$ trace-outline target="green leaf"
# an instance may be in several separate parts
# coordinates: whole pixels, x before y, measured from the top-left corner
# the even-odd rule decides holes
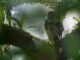
[[[2,7],[0,5],[0,24],[4,22],[4,11]]]
[[[35,44],[40,54],[40,57],[43,59],[40,60],[59,60],[59,56],[56,48],[54,44],[53,45],[48,42],[42,40],[36,39],[35,42]],[[44,58],[42,58],[42,57],[43,57]]]
[[[74,30],[71,34],[67,35],[63,40],[63,42],[66,54],[65,55],[69,58],[67,59],[80,60],[80,30],[78,29],[79,30]]]
[[[80,21],[80,18],[74,17],[72,18],[76,20],[76,21]]]

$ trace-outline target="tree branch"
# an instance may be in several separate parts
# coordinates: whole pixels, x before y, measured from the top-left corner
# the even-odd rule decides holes
[[[58,60],[58,57],[57,59],[58,56],[54,56],[58,54],[55,54],[52,56],[55,58],[49,58],[49,56],[44,52],[43,51],[43,50],[38,49],[40,48],[36,48],[36,44],[35,46],[33,39],[34,37],[30,35],[30,34],[19,29],[14,27],[8,26],[10,25],[6,25],[2,24],[4,25],[0,25],[0,44],[11,44],[21,48],[27,55],[32,56],[34,60],[50,60],[48,59]],[[56,50],[56,48],[55,50],[53,46],[53,48],[54,50],[52,51]],[[43,49],[43,48],[42,47],[42,49]]]
[[[4,25],[4,24],[0,26],[0,44],[11,44],[21,48],[25,50],[25,51],[34,50],[35,46],[33,41],[32,38],[33,38],[29,33],[25,32],[24,31],[14,27],[8,26],[10,25]]]

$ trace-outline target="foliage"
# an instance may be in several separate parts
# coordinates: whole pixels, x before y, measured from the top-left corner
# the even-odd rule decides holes
[[[47,31],[49,37],[52,43],[52,40],[54,40],[55,44],[58,49],[61,48],[62,48],[62,53],[58,53],[61,54],[62,57],[61,60],[66,60],[64,59],[69,60],[67,59],[72,60],[79,60],[80,58],[78,57],[80,57],[79,53],[77,53],[80,47],[79,48],[80,45],[78,43],[80,42],[76,40],[79,40],[79,36],[78,38],[79,34],[75,34],[80,32],[76,29],[77,31],[76,32],[74,31],[69,35],[65,36],[67,37],[61,38],[60,37],[62,33],[63,29],[63,26],[60,26],[61,25],[64,18],[65,18],[65,14],[69,11],[74,11],[72,10],[80,12],[80,7],[79,9],[80,3],[78,0],[76,1],[78,2],[75,2],[70,0],[68,1],[63,1],[65,2],[59,5],[55,8],[54,7],[55,11],[51,12],[52,15],[54,15],[54,17],[50,19],[50,17],[46,22],[45,27]],[[58,31],[61,32],[61,33],[58,33]],[[75,18],[78,20],[80,19]],[[80,24],[79,22],[78,24]],[[60,25],[59,24],[60,22]]]
[[[0,23],[1,25],[4,21],[5,16],[4,15],[4,10],[0,5]]]
[[[25,2],[23,1],[27,2],[24,0],[1,0],[0,3],[0,59],[3,60],[11,59],[12,56],[9,54],[11,54],[8,47],[12,44],[13,45],[18,47],[21,48],[27,58],[24,60],[28,59],[29,60],[80,60],[80,46],[79,42],[80,44],[79,38],[80,40],[79,34],[80,36],[79,32],[80,34],[80,27],[76,28],[78,29],[73,30],[73,32],[72,33],[67,35],[67,36],[63,38],[61,37],[63,29],[62,22],[63,18],[64,18],[66,13],[68,12],[66,11],[75,10],[79,12],[80,10],[79,5],[80,7],[80,1],[78,0],[74,1],[76,0],[66,0],[62,3],[61,3],[53,9],[55,10],[48,13],[48,18],[45,22],[45,28],[49,38],[50,42],[46,42],[42,40],[32,36],[30,33],[26,32],[23,30],[22,29],[22,25],[24,21],[23,21],[26,17],[25,14],[22,15],[20,19],[21,21],[16,21],[20,27],[21,28],[17,28],[14,26],[13,28],[11,25],[11,20],[15,20],[11,15],[10,11],[12,7],[17,5],[18,4]],[[4,24],[5,16],[5,14],[8,21],[9,25]],[[75,17],[72,18],[79,21],[79,19]],[[80,26],[80,23],[76,24],[79,26]],[[42,15],[44,14],[40,12],[41,16]],[[34,18],[35,17],[34,15],[36,14],[33,14]],[[6,44],[6,48],[5,46],[4,44]]]

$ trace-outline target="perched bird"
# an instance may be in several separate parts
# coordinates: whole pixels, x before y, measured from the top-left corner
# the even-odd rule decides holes
[[[45,22],[45,28],[49,37],[49,39],[54,46],[54,43],[57,49],[57,50],[60,50],[58,51],[59,53],[58,53],[60,57],[62,59],[61,54],[63,54],[61,53],[62,52],[62,49],[61,49],[62,48],[62,44],[61,43],[62,41],[61,41],[61,35],[62,35],[63,27],[62,23],[60,21],[56,20],[55,12],[54,11],[51,11],[48,13],[48,19],[46,20],[46,22]],[[60,52],[59,52],[60,51]]]

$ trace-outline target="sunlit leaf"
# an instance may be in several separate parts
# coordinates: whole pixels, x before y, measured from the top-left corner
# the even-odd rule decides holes
[[[2,7],[0,5],[0,23],[3,23],[4,21],[4,16],[5,18],[4,14],[4,11]]]

